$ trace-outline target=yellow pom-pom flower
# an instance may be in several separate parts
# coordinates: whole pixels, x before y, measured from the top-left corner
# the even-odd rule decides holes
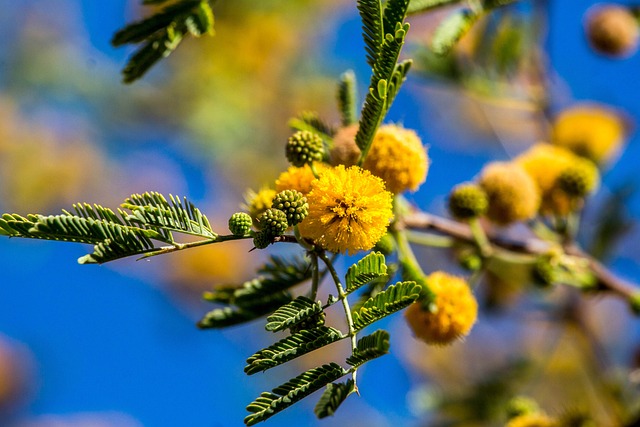
[[[517,164],[506,162],[492,162],[485,166],[480,174],[479,183],[486,193],[489,201],[487,216],[490,220],[498,224],[504,225],[519,221],[527,220],[535,216],[540,204],[540,194],[535,183],[523,168]]]
[[[312,190],[307,194],[309,213],[305,220],[298,225],[303,236],[314,240],[316,244],[330,251],[351,254],[357,251],[371,249],[381,237],[385,235],[388,226],[393,217],[392,204],[392,194],[385,189],[383,180],[356,166],[345,168],[342,164],[334,168],[327,168],[321,173],[319,178],[311,183]]]
[[[588,158],[598,164],[602,164],[611,160],[619,151],[626,136],[626,126],[622,117],[606,107],[595,104],[579,104],[560,113],[553,123],[552,136],[552,143],[570,150],[577,154]]]
[[[541,213],[546,214],[566,214],[571,211],[571,200],[566,194],[557,187],[556,183],[558,178],[562,172],[572,165],[579,163],[582,159],[570,151],[562,147],[543,143],[539,143],[534,145],[528,150],[516,158],[515,162],[522,166],[535,182],[537,185],[542,199],[540,209]]]
[[[301,167],[292,166],[280,174],[275,183],[277,192],[288,190],[295,190],[305,195],[311,190],[311,183],[316,179],[309,165],[306,165]],[[327,167],[324,163],[315,162],[314,167],[319,174]]]
[[[416,302],[409,306],[405,313],[405,318],[415,336],[419,339],[429,344],[446,345],[468,334],[477,318],[478,304],[467,283],[464,279],[438,271],[429,275],[426,279],[427,286],[435,296],[433,304],[435,310],[427,309],[422,302]]]
[[[270,208],[271,208],[273,199],[277,193],[276,191],[268,187],[262,187],[257,193],[250,189],[245,196],[246,205],[244,206],[253,220],[254,225],[259,229],[259,224],[257,221],[258,216]]]
[[[415,132],[395,125],[387,125],[379,128],[375,136],[367,156],[362,166],[384,180],[388,190],[396,194],[408,190],[415,191],[426,179],[429,163],[426,149]]]
[[[540,413],[531,413],[527,414],[520,415],[509,420],[505,427],[559,427],[559,423],[552,418]]]

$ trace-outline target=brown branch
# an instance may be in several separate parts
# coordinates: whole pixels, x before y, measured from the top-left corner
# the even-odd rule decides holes
[[[475,243],[470,227],[466,224],[428,213],[419,211],[414,211],[403,217],[402,222],[398,226],[413,230],[434,231],[471,244]],[[588,261],[592,272],[601,287],[621,295],[626,298],[630,298],[640,292],[640,287],[617,276],[601,263],[574,244],[564,247],[566,254],[582,258]],[[542,239],[535,237],[530,237],[520,240],[511,239],[489,233],[488,238],[493,246],[516,253],[535,255],[542,255],[548,252],[552,244]]]

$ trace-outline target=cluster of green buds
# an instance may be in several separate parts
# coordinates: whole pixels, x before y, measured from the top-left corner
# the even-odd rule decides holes
[[[245,236],[252,235],[254,244],[257,249],[263,249],[273,243],[275,238],[284,234],[288,228],[292,227],[298,224],[308,215],[309,207],[306,198],[303,194],[295,190],[284,190],[273,197],[271,207],[265,210],[257,216],[256,223],[253,222],[251,215],[243,212],[234,213],[229,220],[229,229],[234,236]],[[258,231],[252,231],[252,227],[258,229]]]
[[[298,131],[288,139],[285,151],[286,157],[293,166],[302,167],[307,164],[311,164],[316,161],[322,161],[324,152],[323,141],[320,136],[312,132],[304,130],[305,131]]]

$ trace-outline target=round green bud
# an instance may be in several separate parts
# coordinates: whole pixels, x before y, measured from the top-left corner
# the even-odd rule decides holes
[[[549,257],[543,256],[538,259],[535,264],[532,271],[532,277],[535,284],[541,287],[547,287],[551,286],[556,283],[557,279],[556,276],[556,272],[553,266],[550,261]]]
[[[539,405],[533,399],[523,396],[516,396],[509,401],[507,405],[507,415],[509,419],[524,415],[536,413],[540,411]]]
[[[290,137],[287,143],[285,152],[288,160],[291,164],[297,167],[301,167],[306,164],[310,164],[316,161],[321,161],[323,158],[323,151],[324,151],[322,138],[316,134],[309,131],[299,131]]]
[[[461,266],[467,270],[472,271],[477,271],[481,269],[483,264],[482,259],[478,254],[474,253],[467,253],[459,256],[459,262]]]
[[[479,185],[472,183],[463,183],[454,187],[449,196],[448,205],[449,211],[453,217],[459,220],[469,220],[484,215],[487,211],[489,205],[487,196],[485,192]]]
[[[558,177],[556,183],[558,187],[568,195],[572,197],[577,197],[581,198],[586,196],[598,188],[600,177],[599,171],[595,163],[587,159],[583,159],[572,164],[562,171]]]
[[[230,218],[228,223],[229,229],[233,235],[238,236],[243,236],[249,233],[251,229],[253,222],[251,216],[248,214],[243,212],[239,212],[233,214]]]
[[[271,208],[277,209],[285,213],[289,226],[293,226],[301,222],[308,214],[309,210],[309,206],[306,199],[303,194],[295,190],[285,190],[275,195]]]
[[[273,236],[272,236],[267,233],[263,231],[262,231],[255,234],[253,239],[253,243],[256,249],[264,249],[272,243],[273,243]]]
[[[395,249],[395,243],[393,237],[387,233],[376,243],[373,249],[375,251],[381,252],[384,255],[390,255]]]
[[[262,230],[271,237],[279,236],[283,234],[288,227],[287,215],[282,211],[278,209],[269,208],[258,217],[258,220],[262,227]]]

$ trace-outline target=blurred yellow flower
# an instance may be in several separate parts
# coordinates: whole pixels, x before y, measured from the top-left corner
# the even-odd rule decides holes
[[[504,225],[533,218],[537,212],[540,204],[540,195],[535,183],[523,168],[517,164],[508,162],[491,162],[484,167],[480,174],[479,183],[487,195],[489,202],[487,217],[495,223]]]
[[[421,184],[426,180],[429,165],[429,161],[426,150],[417,134],[413,131],[394,125],[380,126],[375,136],[369,152],[362,166],[384,180],[388,190],[396,194],[407,190],[416,191]]]
[[[405,318],[411,329],[417,338],[429,344],[446,345],[468,334],[477,318],[478,308],[477,302],[465,280],[441,271],[437,271],[429,275],[426,279],[428,287],[435,295],[435,311],[433,312],[425,308],[422,302],[413,303],[405,312]]]
[[[579,104],[560,113],[553,123],[552,143],[570,150],[577,154],[588,158],[599,164],[605,163],[612,159],[619,151],[624,141],[626,134],[626,128],[625,123],[621,116],[610,109],[596,104]]]
[[[246,205],[244,206],[254,221],[254,226],[258,226],[257,217],[271,207],[273,199],[277,193],[276,190],[265,186],[256,193],[254,190],[248,190],[245,196]]]
[[[511,419],[504,427],[559,427],[559,423],[555,420],[543,414],[537,413],[533,413],[529,414],[524,414]]]
[[[543,143],[538,143],[516,158],[515,162],[523,167],[535,182],[539,189],[542,199],[540,209],[541,214],[567,214],[571,209],[571,200],[567,195],[556,186],[556,182],[561,173],[566,170],[569,166],[579,163],[582,159],[572,152],[562,147]]]
[[[288,190],[295,190],[305,195],[311,191],[311,183],[316,179],[309,165],[301,167],[290,166],[286,171],[282,172],[275,182],[277,192]],[[315,161],[314,166],[317,172],[321,173],[326,167],[324,163],[316,162]]]
[[[320,178],[312,182],[312,190],[306,195],[309,206],[309,215],[299,226],[302,235],[312,239],[320,246],[331,251],[351,254],[357,251],[371,249],[386,232],[389,224],[393,217],[392,204],[392,194],[385,190],[383,180],[356,166],[345,168],[342,164],[334,168],[328,168],[320,174]]]

